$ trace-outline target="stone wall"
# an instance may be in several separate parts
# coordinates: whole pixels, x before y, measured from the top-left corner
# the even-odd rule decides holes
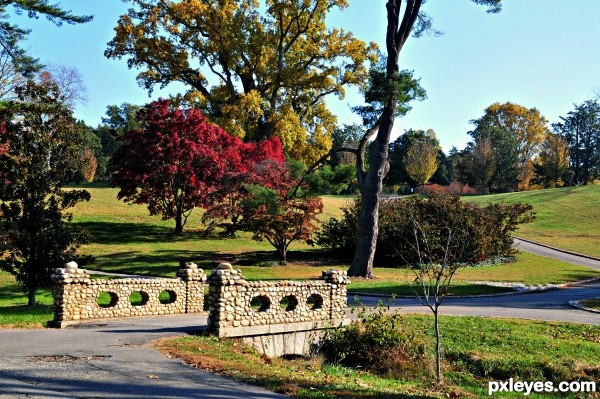
[[[129,278],[109,280],[105,279],[91,279],[86,270],[78,268],[76,262],[69,262],[62,268],[57,268],[52,276],[53,284],[54,310],[54,319],[49,325],[56,327],[62,327],[71,323],[88,319],[139,316],[151,316],[173,314],[202,312],[204,305],[204,283],[207,279],[202,270],[192,263],[187,263],[178,270],[176,279],[156,278]],[[134,304],[130,301],[130,296],[136,293],[139,301]],[[103,295],[106,303],[98,304],[99,295]]]
[[[281,356],[287,354],[309,354],[322,335],[322,330],[346,323],[346,286],[350,282],[345,272],[332,270],[324,271],[319,279],[306,281],[247,282],[240,272],[227,263],[220,264],[207,279],[202,270],[192,263],[187,263],[180,268],[175,279],[151,278],[91,279],[86,270],[78,268],[76,262],[70,262],[63,268],[56,269],[53,275],[54,319],[49,325],[60,328],[83,320],[120,317],[161,315],[203,312],[204,298],[205,281],[209,284],[208,304],[209,308],[208,326],[211,331],[221,337],[245,337],[246,342],[271,357]],[[132,304],[130,297],[134,292],[141,301]],[[99,303],[98,299],[102,294],[105,300]]]
[[[347,303],[346,288],[349,280],[345,272],[331,270],[323,272],[320,280],[303,281],[249,282],[244,279],[240,272],[227,263],[223,263],[208,276],[209,292],[208,300],[209,310],[208,326],[210,330],[222,337],[245,336],[286,333],[312,330],[339,325],[345,321]]]

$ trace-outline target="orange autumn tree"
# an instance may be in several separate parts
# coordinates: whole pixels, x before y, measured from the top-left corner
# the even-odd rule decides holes
[[[503,104],[495,103],[486,108],[484,116],[480,119],[474,122],[479,130],[490,130],[494,129],[503,131],[509,134],[515,146],[515,149],[518,154],[517,161],[518,177],[517,190],[527,190],[534,175],[534,160],[540,149],[542,143],[549,134],[548,121],[536,108],[528,108],[511,102],[507,102]]]
[[[134,6],[119,20],[114,37],[105,53],[108,58],[127,58],[129,67],[141,69],[137,81],[150,92],[155,86],[163,87],[172,82],[182,82],[187,89],[184,99],[193,103],[213,122],[246,141],[256,141],[273,136],[279,137],[288,155],[311,165],[332,147],[331,135],[338,121],[325,104],[326,97],[332,95],[342,98],[348,85],[363,85],[368,79],[368,61],[375,59],[374,44],[368,45],[342,29],[326,27],[326,18],[330,10],[347,8],[348,0],[269,0],[262,2],[255,0],[225,0],[211,1],[189,0],[171,1],[131,0]]]

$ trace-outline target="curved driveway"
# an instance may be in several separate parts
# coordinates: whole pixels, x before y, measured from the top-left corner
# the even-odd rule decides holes
[[[600,281],[565,288],[555,289],[539,292],[533,292],[491,297],[473,298],[447,298],[440,308],[440,314],[449,315],[519,318],[580,323],[600,325],[600,313],[594,313],[574,308],[567,303],[572,300],[578,300],[600,296]],[[429,309],[422,305],[417,300],[410,298],[400,298],[393,301],[392,306],[401,308],[401,313],[430,313]],[[367,305],[374,305],[380,298],[372,298],[363,297],[360,301]]]
[[[542,245],[526,240],[515,238],[514,243],[515,248],[524,251],[533,253],[542,256],[557,259],[565,262],[588,267],[600,270],[600,260],[591,257],[583,256]]]
[[[600,280],[588,283],[562,288],[543,291],[491,297],[473,298],[446,298],[440,309],[440,314],[491,317],[507,317],[553,321],[559,321],[600,325],[600,313],[594,313],[574,308],[569,305],[569,301],[600,297]],[[584,266],[600,270],[600,260],[563,251],[528,241],[515,238],[515,247],[520,250],[578,265]],[[429,309],[421,304],[415,299],[402,299],[394,300],[392,306],[401,308],[401,313],[430,313]],[[379,299],[363,297],[360,301],[368,305],[374,305]]]
[[[0,330],[0,398],[45,398],[68,399],[72,398],[133,399],[227,398],[276,399],[285,397],[262,389],[189,367],[176,360],[165,357],[151,346],[148,342],[162,337],[184,334],[201,328],[206,325],[206,317],[189,315],[112,320],[80,325],[76,328],[32,330]]]

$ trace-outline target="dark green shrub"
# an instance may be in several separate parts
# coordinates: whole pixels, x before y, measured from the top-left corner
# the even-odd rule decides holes
[[[446,255],[448,263],[478,263],[495,257],[511,257],[514,253],[511,234],[519,224],[531,221],[534,216],[531,205],[521,204],[508,205],[500,204],[493,204],[483,207],[474,203],[462,202],[458,196],[433,194],[428,197],[413,197],[406,199],[397,199],[385,200],[380,203],[379,218],[379,231],[376,255],[379,260],[388,260],[405,263],[419,263],[419,253],[423,261],[440,264]],[[344,214],[341,220],[334,218],[324,223],[318,237],[318,244],[339,253],[350,255],[354,253],[358,231],[358,218],[361,204],[357,201],[350,206],[343,209]],[[452,229],[458,236],[454,237],[448,248],[447,244],[448,232]],[[461,223],[458,229],[452,224]]]
[[[358,319],[349,325],[338,329],[329,330],[321,349],[326,361],[348,367],[364,369],[385,376],[395,378],[413,378],[429,371],[425,357],[425,343],[416,339],[412,331],[403,326],[401,316],[397,312],[391,313],[386,313],[386,308],[381,302],[373,309],[362,308],[358,314]]]

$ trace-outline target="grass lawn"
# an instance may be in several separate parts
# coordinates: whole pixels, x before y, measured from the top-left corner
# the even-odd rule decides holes
[[[43,290],[39,291],[36,297],[38,306],[31,308],[27,306],[27,298],[15,281],[14,277],[8,273],[0,271],[0,328],[40,328],[45,326],[46,322],[52,319],[52,296],[50,290]]]
[[[600,298],[592,298],[594,299],[590,299],[579,301],[580,304],[592,309],[594,309],[600,311]]]
[[[117,190],[98,184],[84,186],[91,192],[92,200],[88,203],[77,204],[73,211],[75,223],[89,230],[93,236],[92,243],[82,247],[80,252],[95,256],[95,262],[84,268],[121,273],[174,277],[180,260],[194,262],[209,273],[220,261],[229,261],[239,268],[247,280],[277,280],[308,279],[320,276],[322,270],[330,268],[344,270],[348,269],[348,264],[325,259],[319,250],[302,243],[292,244],[289,266],[276,266],[273,250],[268,243],[252,241],[250,234],[242,233],[236,238],[225,238],[214,236],[202,237],[203,227],[200,222],[201,211],[197,210],[191,215],[183,235],[173,235],[174,222],[161,220],[158,216],[151,217],[143,206],[126,204],[116,200]],[[508,289],[472,284],[473,281],[511,282],[538,285],[566,283],[600,276],[600,272],[587,268],[576,266],[522,252],[517,262],[505,265],[468,268],[458,272],[451,294],[460,295],[503,292]],[[7,326],[26,325],[41,326],[51,318],[51,294],[42,290],[38,296],[39,308],[32,310],[25,308],[26,300],[11,276],[0,271],[0,325]],[[412,291],[406,282],[413,279],[409,270],[401,268],[375,268],[376,279],[353,279],[349,291],[383,294],[411,295]],[[341,206],[351,201],[353,197],[324,196],[325,207],[324,218],[341,215]]]
[[[527,239],[564,249],[600,258],[600,185],[588,185],[590,186],[571,187],[472,197],[465,197],[465,200],[477,202],[483,204],[493,202],[503,202],[507,204],[521,202],[531,204],[538,217],[533,222],[520,226],[516,234]]]
[[[413,338],[413,343],[424,343],[427,363],[432,364],[432,368],[399,370],[406,375],[389,378],[324,362],[322,358],[310,359],[266,359],[236,340],[222,340],[212,337],[182,337],[163,340],[156,344],[159,349],[196,367],[232,377],[298,398],[371,398],[416,399],[453,397],[480,398],[488,396],[487,383],[493,380],[506,380],[511,377],[523,381],[551,381],[596,380],[600,372],[600,330],[595,326],[503,319],[487,319],[468,317],[441,317],[444,358],[444,372],[447,385],[443,390],[433,385],[433,357],[432,318],[425,316],[402,316],[402,333]],[[600,394],[575,396],[531,393],[530,398],[562,397],[599,398]],[[497,393],[493,397],[508,398],[522,398],[523,394],[509,394]]]

